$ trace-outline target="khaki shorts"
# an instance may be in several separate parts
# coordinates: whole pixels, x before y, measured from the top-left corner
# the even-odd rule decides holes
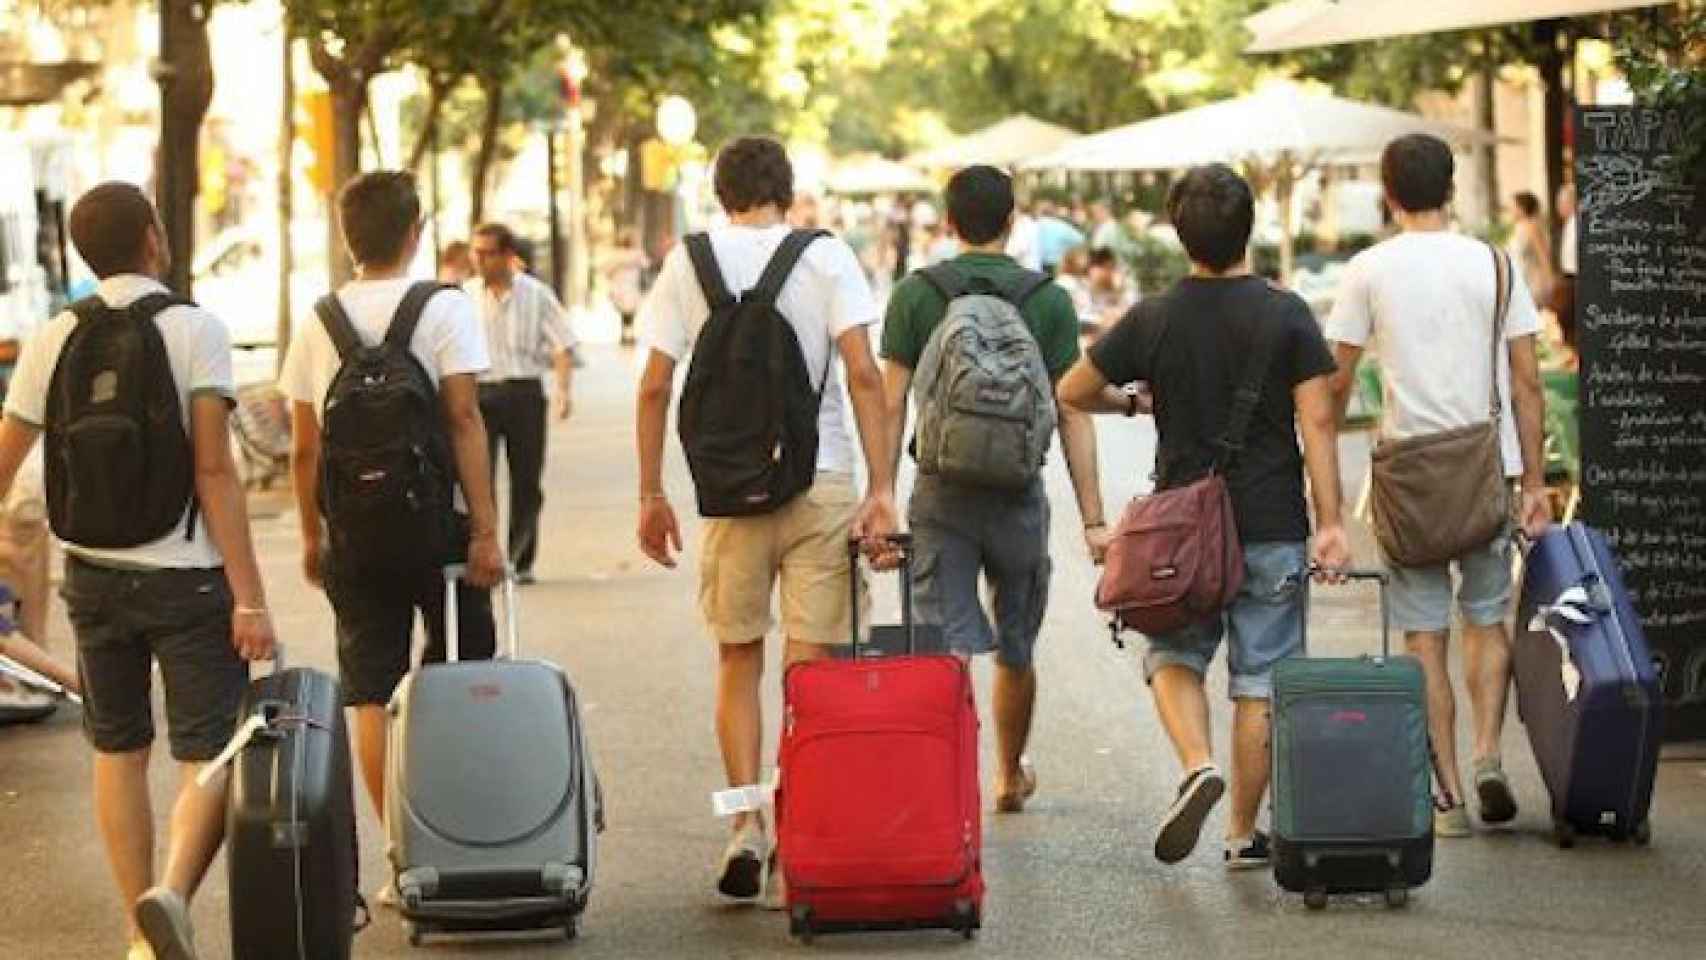
[[[823,472],[811,488],[774,513],[750,517],[711,519],[704,521],[701,568],[700,607],[707,626],[719,643],[738,644],[764,638],[774,626],[771,599],[773,587],[780,575],[782,627],[786,639],[822,645],[851,643],[848,539],[858,500],[851,475]]]

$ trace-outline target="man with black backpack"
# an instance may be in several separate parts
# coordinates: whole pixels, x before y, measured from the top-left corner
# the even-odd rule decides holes
[[[1217,164],[1192,169],[1173,186],[1167,210],[1192,262],[1192,274],[1164,293],[1137,304],[1059,384],[1061,402],[1089,412],[1134,415],[1140,402],[1111,397],[1108,384],[1148,383],[1159,435],[1155,489],[1179,491],[1216,471],[1224,477],[1243,557],[1242,584],[1228,607],[1199,621],[1151,634],[1144,666],[1158,712],[1185,772],[1154,844],[1160,862],[1177,864],[1195,850],[1205,819],[1229,787],[1213,757],[1205,674],[1224,638],[1228,645],[1229,696],[1235,702],[1230,811],[1223,862],[1231,869],[1264,868],[1270,863],[1269,840],[1255,822],[1269,779],[1269,737],[1273,666],[1303,651],[1310,559],[1329,578],[1350,564],[1348,542],[1340,521],[1340,492],[1329,378],[1336,367],[1305,301],[1251,274],[1247,252],[1255,206],[1249,185],[1230,168]],[[1317,514],[1313,551],[1304,493],[1305,466]],[[1144,569],[1143,574],[1163,582],[1175,572]]]
[[[0,495],[9,489],[37,437],[45,438],[49,522],[67,550],[63,593],[76,637],[84,701],[84,730],[93,747],[95,814],[128,919],[131,960],[194,960],[187,907],[224,837],[227,780],[222,774],[200,787],[195,778],[231,738],[249,673],[245,661],[270,658],[275,640],[249,531],[245,497],[232,457],[227,418],[234,398],[228,330],[219,319],[169,292],[159,281],[171,261],[164,230],[150,201],[133,185],[107,182],[88,191],[71,210],[68,228],[79,253],[101,280],[96,295],[79,301],[37,333],[23,352],[0,429]],[[156,875],[147,765],[154,733],[150,696],[151,668],[157,664],[163,681],[171,751],[181,775],[163,872]]]
[[[338,201],[339,223],[356,267],[356,278],[317,304],[315,321],[299,325],[281,374],[281,388],[293,403],[293,469],[307,579],[324,588],[336,614],[340,680],[345,703],[354,709],[355,740],[363,776],[376,809],[383,813],[387,720],[384,707],[411,664],[411,639],[417,608],[427,626],[426,662],[446,658],[444,566],[466,560],[467,572],[458,597],[460,653],[464,659],[489,659],[494,653],[495,635],[488,589],[503,576],[504,562],[498,543],[485,428],[480,414],[476,378],[488,365],[487,347],[473,300],[459,288],[411,280],[407,273],[420,243],[420,204],[413,180],[406,172],[381,171],[364,174],[344,186]],[[388,886],[378,899],[392,905]]]
[[[965,251],[953,260],[916,272],[896,287],[888,305],[883,336],[886,405],[891,443],[886,465],[898,470],[911,391],[920,414],[912,450],[920,470],[907,511],[915,539],[917,607],[920,620],[942,626],[949,648],[966,655],[996,651],[997,668],[993,698],[999,762],[994,788],[998,811],[1019,812],[1036,788],[1036,776],[1025,756],[1036,694],[1033,652],[1045,612],[1052,566],[1048,550],[1050,507],[1041,471],[1058,424],[1091,559],[1099,563],[1107,539],[1097,475],[1095,436],[1090,418],[1053,404],[1053,384],[1079,356],[1079,325],[1071,297],[1045,274],[1022,267],[1006,253],[1015,219],[1012,178],[992,166],[973,166],[956,173],[946,189],[947,221]],[[993,625],[979,600],[979,573],[992,584]]]
[[[702,613],[719,647],[717,728],[730,787],[756,786],[760,774],[762,725],[760,687],[774,586],[779,578],[787,662],[818,658],[852,639],[847,543],[852,536],[873,545],[894,532],[893,475],[884,454],[881,384],[866,332],[879,313],[853,250],[820,230],[791,231],[784,218],[793,200],[793,170],[781,145],[766,138],[741,138],[724,147],[716,161],[715,186],[731,226],[692,236],[668,255],[638,320],[649,354],[637,401],[642,551],[664,567],[675,567],[681,532],[663,485],[662,458],[675,366],[692,354],[678,421],[704,527],[700,591]],[[719,865],[718,890],[743,900],[759,896],[771,858],[771,837],[757,810],[734,815],[733,836]],[[870,478],[863,502],[854,489],[855,450],[846,428],[836,357],[843,361]]]

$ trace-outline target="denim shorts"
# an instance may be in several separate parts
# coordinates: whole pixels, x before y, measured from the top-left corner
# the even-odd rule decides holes
[[[1269,542],[1244,545],[1245,581],[1233,604],[1218,617],[1149,638],[1145,664],[1146,677],[1150,679],[1163,667],[1182,666],[1204,676],[1224,636],[1230,638],[1228,649],[1229,695],[1235,699],[1271,699],[1272,671],[1277,662],[1303,652],[1308,595],[1308,556],[1305,542]]]
[[[1443,632],[1450,629],[1453,599],[1452,566],[1456,567],[1459,578],[1455,599],[1465,622],[1474,626],[1489,626],[1503,622],[1508,610],[1513,587],[1512,546],[1513,529],[1508,528],[1486,545],[1460,556],[1455,562],[1429,567],[1405,568],[1386,562],[1391,578],[1389,597],[1393,628],[1402,632]]]
[[[914,545],[915,610],[920,623],[941,625],[948,648],[966,656],[994,651],[1000,665],[1022,669],[1030,666],[1047,604],[1052,565],[1048,552],[1050,509],[1040,479],[1028,490],[1014,493],[962,487],[923,474],[917,478],[908,510]],[[992,609],[986,613],[980,598],[980,578],[988,581]]]

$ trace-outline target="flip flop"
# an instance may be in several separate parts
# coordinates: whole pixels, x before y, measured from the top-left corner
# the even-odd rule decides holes
[[[1036,773],[1028,760],[1021,760],[1019,789],[1002,791],[997,794],[995,805],[996,813],[1021,813],[1028,799],[1035,794],[1038,784]]]

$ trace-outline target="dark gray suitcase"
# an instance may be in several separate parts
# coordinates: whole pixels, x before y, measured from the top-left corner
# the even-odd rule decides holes
[[[432,933],[560,929],[573,939],[588,899],[596,865],[596,836],[602,824],[601,800],[574,689],[561,669],[547,662],[519,659],[513,582],[504,582],[507,656],[496,660],[459,662],[454,580],[460,570],[447,570],[447,663],[421,666],[403,679],[391,701],[385,801],[389,855],[411,944]]]

